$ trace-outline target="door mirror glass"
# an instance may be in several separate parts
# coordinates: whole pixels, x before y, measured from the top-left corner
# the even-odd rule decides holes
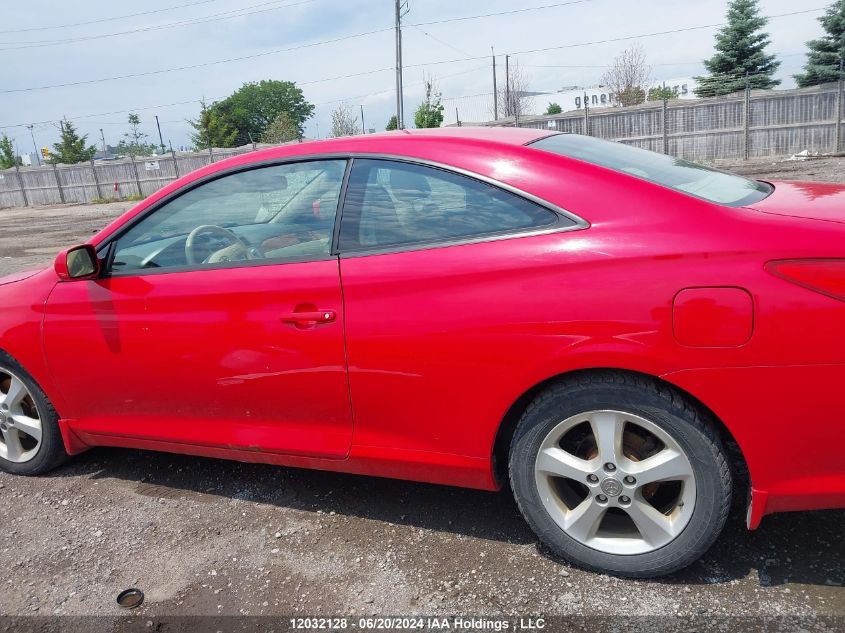
[[[60,279],[65,280],[85,279],[95,277],[99,272],[99,262],[94,247],[90,245],[82,245],[66,250],[57,257],[55,264],[55,269]]]

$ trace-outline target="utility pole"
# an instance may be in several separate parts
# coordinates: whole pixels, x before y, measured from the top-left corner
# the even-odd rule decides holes
[[[34,135],[34,126],[35,125],[31,124],[26,126],[29,130],[31,132],[31,136],[38,166],[41,166],[41,162],[40,153],[37,146]]]
[[[156,115],[155,114],[156,126],[157,124],[158,133],[160,141],[160,145],[161,153],[164,154],[165,152],[165,145],[164,145],[158,116]]]
[[[106,143],[104,135],[103,128],[100,128],[100,129],[103,151],[104,157],[107,152]]]
[[[505,95],[505,109],[504,113],[506,117],[510,116],[511,112],[510,86],[509,63],[509,55],[505,55],[506,88]]]
[[[494,49],[491,45],[492,62],[493,76],[493,96],[494,116],[494,120],[498,120],[498,102],[497,87],[496,64],[496,59]]]
[[[366,135],[366,131],[364,119],[364,109],[362,103],[360,106],[361,114],[362,134]]]
[[[408,12],[409,8],[406,0],[395,0],[395,16],[396,58],[396,91],[397,129],[404,129],[403,87],[402,68],[402,45],[401,18]]]
[[[843,106],[843,56],[840,56],[839,65],[839,71],[837,87],[836,110],[836,128],[835,133],[836,144],[835,149],[836,153],[842,153],[842,128]]]

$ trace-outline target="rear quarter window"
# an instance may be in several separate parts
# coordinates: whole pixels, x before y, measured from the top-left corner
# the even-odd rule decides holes
[[[530,143],[530,147],[590,163],[643,179],[720,205],[739,207],[755,203],[767,197],[774,190],[771,185],[732,174],[678,158],[645,150],[620,143],[574,134],[555,134]]]

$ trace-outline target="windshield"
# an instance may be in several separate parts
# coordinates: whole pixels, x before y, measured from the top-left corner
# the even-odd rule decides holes
[[[670,156],[649,151],[623,144],[575,134],[558,134],[530,143],[530,147],[544,150],[615,170],[719,204],[729,206],[743,206],[754,203],[767,197],[773,188],[769,185]]]

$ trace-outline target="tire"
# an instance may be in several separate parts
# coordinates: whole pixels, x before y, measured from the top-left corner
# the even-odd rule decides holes
[[[0,470],[19,475],[39,475],[45,473],[61,464],[68,458],[58,426],[58,414],[44,392],[31,376],[21,365],[5,352],[0,351],[0,429],[4,434],[0,438],[3,442],[0,452]],[[24,404],[28,413],[35,413],[40,423],[40,438],[36,442],[32,436],[24,435],[22,446],[30,449],[22,453],[19,460],[10,460],[5,456],[10,455],[6,441],[9,424],[11,420],[9,404],[6,402],[11,383],[15,379],[20,381],[27,392]]]
[[[668,574],[690,565],[707,551],[723,529],[731,504],[732,479],[726,453],[714,429],[699,410],[679,394],[654,380],[618,372],[591,372],[560,381],[540,393],[528,407],[516,427],[509,452],[509,473],[512,490],[521,513],[539,538],[553,553],[585,569],[625,577],[649,578]],[[603,461],[616,453],[618,464]]]

